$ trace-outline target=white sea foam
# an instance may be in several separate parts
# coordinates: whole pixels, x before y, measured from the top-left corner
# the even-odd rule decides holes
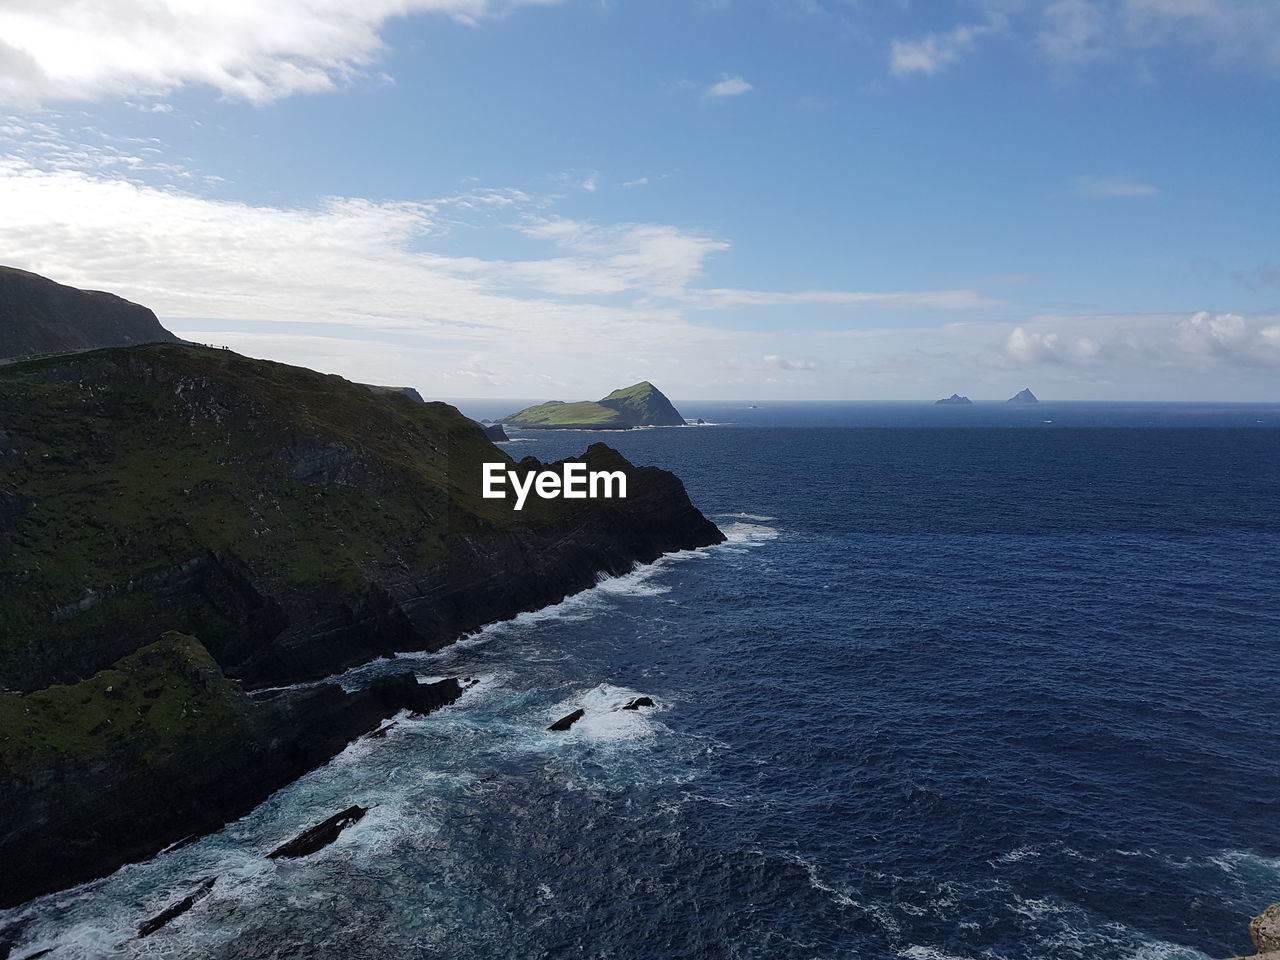
[[[899,951],[898,956],[912,960],[971,960],[971,958],[945,952],[931,946],[919,945],[913,945]],[[991,957],[991,954],[984,954],[983,957]]]
[[[621,709],[629,700],[646,695],[632,689],[603,683],[581,695],[565,700],[543,711],[548,725],[578,709],[584,710],[584,715],[567,731],[546,731],[553,742],[591,741],[596,742],[630,740],[651,737],[665,727],[652,721],[652,716],[666,709],[666,705],[654,698],[655,706],[629,710]]]

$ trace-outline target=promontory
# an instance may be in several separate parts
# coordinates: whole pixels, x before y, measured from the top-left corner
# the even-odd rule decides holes
[[[522,512],[481,496],[482,464],[499,461],[517,473],[544,469],[532,456],[516,463],[455,408],[393,391],[375,391],[337,376],[178,341],[56,355],[0,366],[0,793],[7,805],[0,831],[0,908],[97,876],[237,817],[398,710],[425,712],[457,698],[465,683],[421,684],[409,669],[352,692],[328,681],[267,693],[400,651],[435,651],[477,627],[552,603],[668,552],[719,543],[724,537],[691,503],[679,478],[658,468],[636,467],[599,442],[576,458],[593,470],[625,471],[628,497],[608,500],[532,500]],[[86,327],[77,305],[99,303],[23,281],[36,299],[3,304],[4,316],[46,317],[72,331]],[[78,341],[42,339],[38,331],[23,346],[44,349]]]

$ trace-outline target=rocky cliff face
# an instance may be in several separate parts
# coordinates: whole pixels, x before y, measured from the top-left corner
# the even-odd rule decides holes
[[[421,685],[408,671],[349,694],[335,684],[322,684],[255,703],[225,675],[197,639],[171,632],[90,679],[70,686],[55,686],[31,695],[0,694],[0,787],[6,806],[0,829],[0,908],[106,873],[124,862],[144,858],[188,836],[216,829],[253,808],[275,790],[335,755],[351,740],[402,708],[423,713],[456,699],[462,690],[456,680]]]
[[[240,690],[314,680],[395,650],[435,650],[485,623],[544,606],[666,552],[721,542],[721,533],[691,504],[679,479],[659,469],[634,467],[601,443],[580,458],[593,470],[622,470],[629,480],[626,500],[529,500],[524,509],[481,497],[482,463],[501,462],[519,474],[543,467],[530,457],[516,465],[472,422],[447,405],[376,392],[336,377],[195,346],[160,344],[28,361],[0,367],[0,792],[8,806],[0,837],[0,886],[0,905],[94,876],[190,833],[213,829],[341,749],[351,737],[423,696],[410,675],[349,695],[327,684],[258,703]]]
[[[626,501],[532,500],[522,512],[481,496],[481,463],[510,460],[469,420],[447,405],[376,394],[339,378],[196,346],[157,345],[15,364],[0,370],[0,690],[28,690],[89,676],[171,628],[199,636],[230,675],[259,686],[319,677],[396,649],[436,649],[482,623],[509,617],[593,585],[599,572],[619,573],[668,551],[716,543],[722,536],[690,503],[679,479],[660,470],[635,468],[605,447],[593,447],[586,460],[628,472],[631,496]]]
[[[0,360],[36,355],[61,353],[96,348],[158,342],[176,342],[178,338],[162,327],[151,310],[108,293],[73,288],[25,271],[0,266]]]

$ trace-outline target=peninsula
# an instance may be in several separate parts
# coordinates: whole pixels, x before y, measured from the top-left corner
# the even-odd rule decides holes
[[[661,391],[647,380],[628,387],[619,389],[598,401],[581,401],[575,402],[551,401],[526,408],[499,421],[509,427],[528,429],[619,430],[642,426],[682,426],[686,421]]]
[[[724,535],[692,505],[678,477],[657,468],[636,467],[599,442],[570,462],[625,476],[627,499],[532,499],[521,512],[482,496],[482,464],[497,461],[519,477],[564,465],[512,460],[452,405],[420,401],[402,390],[375,391],[337,376],[177,341],[62,354],[0,365],[0,788],[8,810],[0,834],[0,908],[91,878],[236,818],[400,709],[425,713],[462,693],[457,678],[425,685],[408,669],[351,692],[331,681],[253,697],[248,692],[317,680],[397,650],[437,650],[482,625],[550,604],[669,552],[719,543]],[[69,343],[93,344],[97,314],[74,310],[78,293],[34,286],[41,298],[73,305],[55,316]],[[10,285],[2,316],[36,316]]]

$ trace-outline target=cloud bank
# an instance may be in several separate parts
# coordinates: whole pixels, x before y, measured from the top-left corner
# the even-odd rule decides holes
[[[78,0],[16,0],[0,6],[0,101],[26,106],[45,100],[159,96],[188,85],[208,86],[229,98],[261,104],[295,94],[330,90],[374,62],[383,50],[380,32],[390,18],[429,12],[469,24],[505,13],[518,6],[556,4],[558,0],[277,0],[267,3],[210,3],[193,0],[113,0],[108,4]]]

